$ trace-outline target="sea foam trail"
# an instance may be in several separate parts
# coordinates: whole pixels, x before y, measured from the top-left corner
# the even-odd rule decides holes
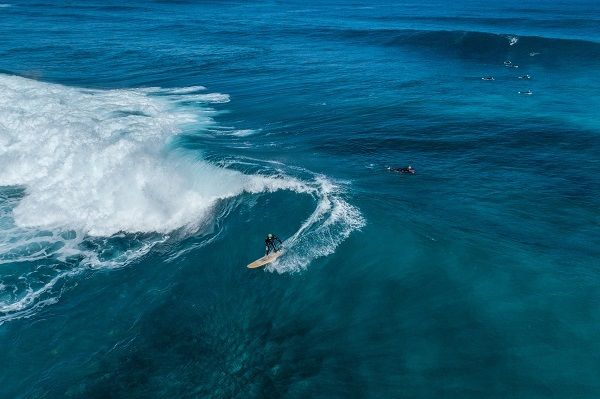
[[[364,225],[360,212],[342,199],[339,189],[324,177],[302,180],[288,176],[279,168],[274,172],[267,169],[259,174],[247,174],[208,162],[197,155],[169,145],[171,138],[184,131],[207,132],[220,129],[211,117],[215,112],[205,104],[229,102],[229,96],[218,93],[198,93],[206,90],[202,85],[172,89],[154,88],[115,90],[93,90],[46,83],[20,77],[0,74],[0,189],[0,264],[22,265],[22,271],[8,275],[0,273],[0,322],[33,315],[39,308],[57,302],[68,281],[89,269],[122,267],[146,254],[155,246],[169,240],[172,232],[194,233],[200,225],[217,217],[213,212],[218,201],[247,193],[258,193],[288,190],[313,196],[317,205],[315,211],[286,243],[289,250],[284,258],[271,269],[279,272],[301,270],[317,257],[329,254],[350,232]],[[120,240],[127,240],[126,249],[120,249]]]
[[[323,176],[318,176],[315,180],[317,205],[315,209],[295,233],[283,243],[285,251],[278,261],[266,269],[281,273],[299,271],[305,269],[309,263],[318,258],[332,254],[340,243],[346,239],[354,230],[361,229],[366,223],[359,210],[347,202],[342,197],[343,192],[339,186],[333,183]]]

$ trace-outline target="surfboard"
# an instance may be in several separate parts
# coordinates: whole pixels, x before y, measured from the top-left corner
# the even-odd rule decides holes
[[[264,266],[272,262],[280,256],[283,252],[282,250],[278,250],[280,251],[269,253],[271,254],[262,257],[247,265],[247,268],[256,268]]]

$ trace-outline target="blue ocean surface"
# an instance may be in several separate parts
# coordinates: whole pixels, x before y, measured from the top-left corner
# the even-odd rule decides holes
[[[101,0],[79,1],[4,0],[0,12],[0,398],[599,398],[600,388],[600,1],[568,0],[297,1]],[[264,254],[264,236],[273,232],[283,240],[284,255],[264,269],[248,270],[246,265]],[[387,170],[411,164],[416,175]]]

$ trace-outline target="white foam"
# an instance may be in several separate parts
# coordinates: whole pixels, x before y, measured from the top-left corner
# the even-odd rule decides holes
[[[298,183],[293,181],[246,175],[174,153],[164,153],[167,140],[181,131],[182,126],[191,123],[209,125],[214,122],[185,108],[175,107],[165,98],[151,96],[141,90],[84,90],[39,82],[14,76],[0,75],[0,169],[0,185],[18,185],[27,187],[27,195],[18,204],[13,212],[16,225],[21,228],[28,227],[52,230],[74,230],[97,236],[106,236],[119,232],[169,232],[201,218],[217,200],[238,195],[244,191],[257,192],[289,188],[298,189]],[[174,101],[182,99],[177,94]]]
[[[347,202],[341,196],[342,192],[341,188],[322,176],[316,178],[317,187],[316,196],[318,200],[317,206],[311,215],[307,218],[294,235],[284,242],[285,253],[274,263],[266,268],[270,271],[276,271],[280,273],[302,271],[315,259],[332,254],[340,243],[346,239],[352,231],[359,230],[367,223],[358,209]]]
[[[237,137],[245,137],[250,136],[256,133],[257,132],[256,130],[248,129],[241,129],[239,130],[235,130],[231,133],[230,134]]]
[[[226,103],[230,101],[229,95],[220,93],[209,93],[205,94],[187,94],[179,96],[175,96],[171,97],[171,100],[189,102],[214,103]]]
[[[191,86],[187,87],[171,88],[158,89],[165,93],[174,94],[183,94],[194,93],[194,92],[206,90],[206,86]]]
[[[314,196],[317,206],[315,211],[286,243],[289,250],[274,270],[280,272],[301,270],[317,257],[332,253],[337,245],[364,222],[359,211],[343,200],[341,190],[323,177],[308,182],[288,177],[281,171],[250,175],[210,163],[198,156],[169,148],[170,140],[189,126],[197,130],[217,129],[210,108],[184,105],[193,102],[214,103],[229,101],[228,95],[217,93],[196,93],[206,88],[200,86],[170,89],[153,88],[118,90],[91,90],[46,83],[20,77],[0,74],[0,186],[24,187],[25,192],[2,201],[0,209],[0,263],[21,263],[25,266],[50,257],[65,262],[75,258],[75,266],[47,274],[23,274],[24,285],[16,285],[0,279],[4,291],[12,290],[8,300],[5,294],[0,301],[0,322],[30,316],[38,309],[58,301],[63,284],[57,284],[88,269],[121,267],[146,254],[156,245],[166,241],[173,230],[194,231],[201,224],[216,217],[213,213],[218,201],[243,194],[289,190]],[[125,251],[112,253],[111,240],[120,238],[114,234],[143,232],[145,236]],[[238,130],[231,134],[242,136],[253,134],[253,130]],[[108,257],[102,253],[107,247],[112,255]]]
[[[36,299],[37,299],[50,288],[53,287],[60,278],[65,277],[62,275],[57,275],[49,281],[40,289],[34,291],[33,289],[29,288],[26,295],[14,302],[10,303],[6,303],[0,302],[0,313],[7,313],[19,311],[26,309],[32,305]],[[0,316],[0,323],[2,319]]]

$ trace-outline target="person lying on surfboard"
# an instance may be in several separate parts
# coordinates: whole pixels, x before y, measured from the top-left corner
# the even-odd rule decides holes
[[[269,233],[265,239],[266,251],[265,256],[269,254],[271,251],[276,252],[280,249],[277,249],[275,245],[275,241],[278,241],[280,245],[282,245],[282,241],[277,237],[273,234]]]
[[[416,170],[409,165],[406,167],[399,168],[397,167],[395,168],[389,167],[386,168],[390,171],[401,173],[405,173],[414,174],[416,173]]]

